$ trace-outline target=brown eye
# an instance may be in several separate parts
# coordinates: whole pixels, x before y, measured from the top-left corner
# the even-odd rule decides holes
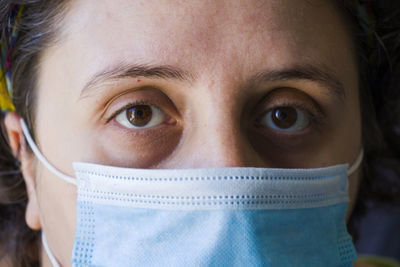
[[[116,117],[116,121],[122,125],[128,128],[147,128],[159,125],[166,120],[166,114],[162,110],[157,107],[150,105],[134,105],[119,113]]]
[[[271,116],[274,123],[278,128],[282,129],[286,129],[291,127],[296,123],[297,119],[297,110],[291,107],[278,107],[280,108],[275,108],[272,112]]]
[[[258,122],[262,125],[264,125],[275,130],[290,132],[300,131],[308,126],[310,121],[307,113],[297,108],[293,107],[278,107],[271,110],[261,117]]]
[[[152,117],[152,111],[149,105],[137,105],[126,110],[126,116],[129,122],[133,125],[138,127],[142,127],[144,126],[150,122]]]

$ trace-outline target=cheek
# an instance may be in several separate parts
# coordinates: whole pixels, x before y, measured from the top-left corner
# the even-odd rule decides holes
[[[52,251],[58,259],[66,265],[70,264],[70,260],[76,224],[76,210],[77,190],[76,186],[67,183],[62,180],[48,171],[44,166],[39,163],[37,166],[36,177],[36,182],[37,196],[39,208],[42,231],[44,231],[47,240]]]
[[[349,202],[347,211],[346,216],[346,220],[347,222],[352,212],[356,203],[356,200],[359,189],[359,187],[361,180],[362,175],[361,166],[360,166],[359,170],[358,170],[348,178],[349,180]]]
[[[120,167],[135,168],[150,168],[156,165],[161,161],[173,153],[173,151],[177,148],[182,136],[182,130],[179,126],[163,127],[155,127],[149,134],[151,138],[145,135],[135,134],[130,130],[126,130],[125,133],[121,134],[122,130],[112,126],[108,126],[100,135],[93,138],[93,145],[87,147],[91,150],[86,152],[88,158],[83,160],[89,162]]]
[[[332,146],[338,148],[335,150],[340,150],[342,158],[351,165],[362,148],[362,133],[360,108],[359,103],[359,99],[355,92],[351,97],[349,94],[349,100],[347,106],[345,110],[339,118],[340,121],[337,121],[337,125],[336,130],[334,134],[335,140]]]

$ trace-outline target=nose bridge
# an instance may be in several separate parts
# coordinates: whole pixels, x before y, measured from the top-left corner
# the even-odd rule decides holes
[[[251,145],[246,134],[246,130],[241,127],[241,110],[239,101],[232,96],[219,97],[215,94],[213,98],[208,100],[197,118],[198,125],[192,134],[192,144],[195,144],[190,148],[193,150],[191,162],[198,167],[242,167],[257,166],[259,167],[263,165],[262,161]]]
[[[243,151],[245,144],[245,140],[243,140],[243,136],[239,127],[238,123],[230,119],[229,121],[225,120],[219,123],[215,122],[209,124],[208,130],[209,132],[208,137],[203,144],[205,151],[209,151],[211,153],[206,153],[206,155],[210,160],[216,164],[221,165],[220,167],[227,167],[240,166],[245,165],[246,160]]]

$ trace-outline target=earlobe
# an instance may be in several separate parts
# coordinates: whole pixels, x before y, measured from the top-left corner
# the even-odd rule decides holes
[[[40,230],[41,228],[40,218],[39,214],[40,214],[37,197],[35,191],[31,191],[31,187],[30,185],[29,187],[27,183],[28,198],[28,204],[26,209],[25,218],[27,224],[31,229],[36,230]]]
[[[26,211],[26,222],[29,227],[34,230],[38,230],[41,228],[39,212],[39,208],[35,183],[35,179],[34,170],[32,163],[33,156],[28,151],[21,125],[20,120],[20,116],[13,112],[11,112],[6,114],[5,120],[5,124],[7,131],[8,136],[9,144],[12,150],[14,156],[20,161],[21,165],[21,169],[26,186],[28,197],[28,203]]]

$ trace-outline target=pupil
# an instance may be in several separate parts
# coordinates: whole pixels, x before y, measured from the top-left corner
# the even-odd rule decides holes
[[[273,110],[272,120],[278,128],[285,129],[292,127],[295,124],[297,120],[297,112],[295,108],[287,107],[280,107]]]
[[[136,106],[129,108],[126,112],[127,119],[128,119],[131,124],[138,127],[147,125],[150,121],[152,118],[152,111],[150,106],[146,105],[136,105]]]
[[[276,109],[275,115],[277,118],[277,119],[281,120],[285,120],[288,116],[287,112],[286,114],[285,111],[277,110]]]

